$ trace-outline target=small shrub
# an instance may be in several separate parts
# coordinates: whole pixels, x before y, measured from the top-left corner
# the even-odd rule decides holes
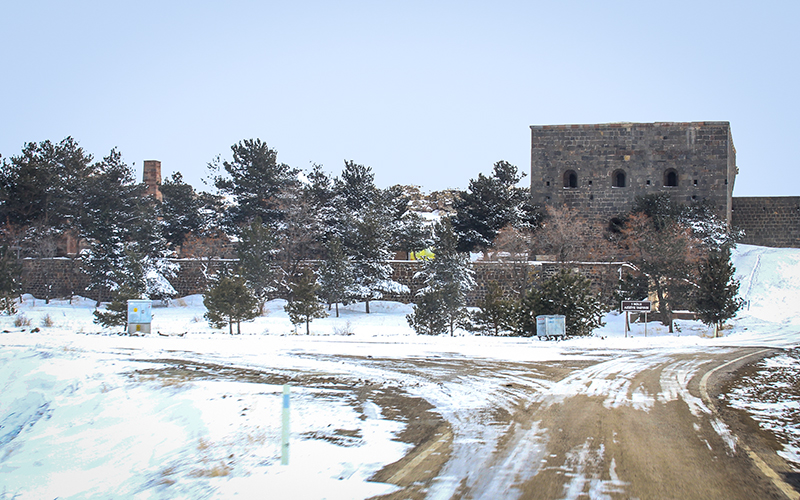
[[[17,302],[15,298],[11,296],[0,294],[0,313],[6,314],[9,316],[13,315],[17,313]]]
[[[53,327],[55,323],[55,322],[49,313],[42,318],[42,323],[41,323],[43,327]]]
[[[119,290],[115,291],[111,302],[106,305],[105,309],[97,309],[92,313],[95,317],[93,322],[107,328],[118,326],[125,326],[127,323],[127,301],[130,299],[136,299],[140,298],[139,294],[134,290],[128,287],[122,286]]]
[[[242,321],[251,321],[260,315],[260,309],[257,298],[247,284],[245,279],[240,276],[222,276],[204,295],[203,303],[207,309],[205,317],[213,328],[223,328],[227,325],[229,329],[229,333],[233,335],[233,324],[237,325],[237,334],[241,334],[240,325]]]
[[[448,323],[447,318],[440,312],[443,308],[442,304],[443,298],[440,292],[435,291],[417,296],[416,303],[411,314],[406,315],[407,322],[418,334],[437,335],[445,333],[448,328]]]
[[[351,322],[347,321],[344,325],[338,324],[334,326],[333,331],[334,335],[341,335],[345,336],[354,335],[354,333]]]
[[[31,325],[31,319],[27,317],[23,314],[19,314],[15,317],[14,322],[14,326],[17,327],[26,327]]]

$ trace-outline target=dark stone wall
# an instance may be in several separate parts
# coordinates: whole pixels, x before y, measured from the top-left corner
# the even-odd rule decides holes
[[[475,262],[472,264],[476,286],[467,296],[468,305],[475,305],[485,297],[492,282],[496,283],[506,296],[512,296],[520,290],[528,289],[541,273],[541,264],[527,263]],[[419,279],[414,279],[415,274],[421,269],[421,263],[417,261],[395,261],[391,262],[393,269],[393,279],[409,288],[410,293],[404,294],[386,294],[386,299],[409,303],[413,302],[416,294],[425,284]]]
[[[594,224],[601,224],[630,210],[636,197],[659,192],[668,192],[673,200],[682,203],[704,200],[710,201],[720,217],[730,222],[731,198],[736,172],[735,151],[728,122],[693,122],[689,123],[616,123],[608,124],[531,126],[531,192],[534,203],[546,206],[567,206],[578,211]],[[617,173],[624,173],[625,187],[615,186]],[[671,171],[675,176],[675,186],[669,186],[668,175]],[[574,173],[575,183],[571,184],[569,175]]]
[[[538,280],[547,278],[566,266],[589,277],[596,292],[605,298],[610,296],[617,278],[621,263],[575,263],[565,264],[541,262],[522,262],[514,263],[492,262],[476,262],[472,264],[475,273],[476,286],[467,296],[468,305],[473,306],[485,297],[490,283],[495,282],[509,298],[527,289]],[[76,260],[65,258],[48,259],[22,259],[23,293],[29,293],[38,298],[54,298],[78,295],[101,301],[108,300],[107,294],[88,290],[89,280],[80,270],[80,263]],[[180,270],[170,281],[180,296],[203,293],[208,283],[206,276],[217,271],[220,267],[230,265],[233,260],[221,260],[203,261],[187,259],[179,259]],[[383,298],[408,303],[413,302],[415,293],[425,285],[414,276],[421,268],[420,261],[391,261],[394,280],[407,286],[411,292],[403,294],[388,294]]]
[[[22,272],[21,276],[22,286],[22,293],[29,293],[38,298],[46,299],[78,295],[96,300],[105,301],[109,299],[108,293],[101,290],[87,290],[90,282],[87,276],[81,271],[80,262],[76,259],[65,258],[39,259],[26,258],[21,261]],[[205,276],[215,272],[221,267],[229,264],[232,260],[217,260],[205,261],[186,259],[179,259],[180,271],[169,281],[181,297],[205,292],[207,282]]]
[[[800,248],[800,197],[734,197],[733,201],[732,224],[735,228],[744,230],[745,235],[741,243],[780,248]]]
[[[104,298],[95,293],[91,294],[86,290],[89,284],[88,277],[82,273],[76,260],[64,257],[48,259],[35,259],[27,258],[21,260],[21,269],[22,293],[29,293],[38,298],[45,299],[79,295],[97,300]]]

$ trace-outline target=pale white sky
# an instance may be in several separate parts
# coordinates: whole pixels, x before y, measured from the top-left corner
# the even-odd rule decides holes
[[[165,177],[177,169],[199,190],[215,155],[230,156],[230,146],[243,139],[259,137],[277,150],[280,161],[305,170],[316,162],[338,175],[346,158],[372,167],[381,188],[397,183],[421,185],[425,191],[465,186],[480,172],[489,173],[495,161],[503,159],[530,171],[530,124],[680,121],[730,121],[740,169],[734,195],[799,195],[800,167],[795,149],[800,109],[797,96],[800,2],[672,1],[668,2],[400,1],[331,2],[203,1],[31,1],[0,4],[0,63],[0,155],[18,155],[25,142],[62,139],[70,134],[99,159],[116,146],[140,178],[143,159],[161,159]]]

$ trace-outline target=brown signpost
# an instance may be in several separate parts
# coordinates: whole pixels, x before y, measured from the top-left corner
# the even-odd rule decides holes
[[[651,310],[653,304],[649,301],[621,301],[621,310],[626,313],[625,324],[625,336],[627,339],[627,334],[629,330],[629,312],[645,312],[645,338],[647,335],[647,315]]]

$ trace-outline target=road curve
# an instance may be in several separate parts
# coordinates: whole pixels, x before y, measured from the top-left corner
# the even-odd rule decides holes
[[[774,443],[741,413],[714,403],[736,370],[776,351],[769,349],[727,347],[670,351],[654,349],[596,352],[562,361],[514,363],[458,358],[453,359],[369,360],[370,368],[390,379],[393,374],[418,377],[417,394],[425,394],[445,420],[427,440],[420,442],[403,460],[384,469],[375,479],[397,484],[402,490],[381,498],[478,499],[771,499],[800,498],[783,479],[791,470],[775,452]]]

